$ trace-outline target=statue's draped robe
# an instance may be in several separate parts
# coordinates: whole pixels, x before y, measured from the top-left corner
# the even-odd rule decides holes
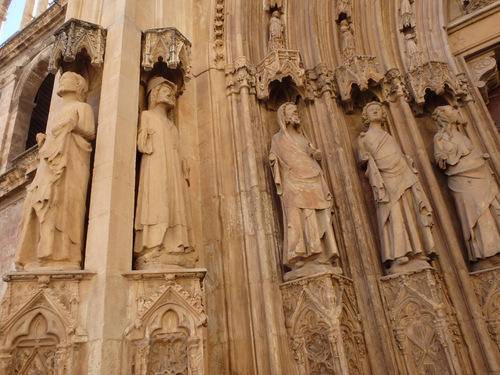
[[[369,129],[366,133],[362,133],[358,139],[358,158],[363,162],[367,162],[367,171],[374,194],[381,244],[381,256],[383,262],[420,253],[429,254],[434,253],[434,242],[431,231],[432,221],[431,209],[414,170],[410,167],[411,163],[403,153],[393,137],[383,130],[379,129]]]
[[[16,264],[20,265],[35,264],[39,262],[53,262],[79,269],[82,256],[88,184],[90,173],[90,156],[92,149],[90,141],[95,138],[95,126],[92,108],[88,104],[80,102],[66,103],[48,124],[45,140],[39,151],[40,162],[33,182],[29,185],[20,226],[20,237],[16,253]]]
[[[191,251],[194,243],[192,239],[190,209],[188,197],[187,184],[183,171],[182,163],[179,153],[179,137],[177,128],[168,118],[152,110],[142,111],[138,135],[138,149],[142,154],[137,201],[135,224],[136,234],[134,251],[138,257],[152,250],[161,250],[170,253],[182,253]]]
[[[459,131],[453,130],[449,133],[437,133],[434,139],[434,150],[436,161],[446,161],[445,173],[448,177],[448,184],[455,201],[469,255],[469,259],[474,261],[495,255],[500,252],[500,206],[498,186],[493,177],[492,172],[482,155],[474,148],[470,140]]]
[[[331,223],[332,215],[332,197],[330,193],[319,164],[310,154],[307,145],[305,148],[293,141],[291,137],[282,130],[273,137],[269,156],[277,192],[281,197],[284,219],[283,263],[292,269],[296,262],[320,255],[323,259],[328,260],[338,256],[338,252]]]

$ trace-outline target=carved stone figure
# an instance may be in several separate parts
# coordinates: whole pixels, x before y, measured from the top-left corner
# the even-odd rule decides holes
[[[276,187],[282,203],[284,227],[283,264],[292,270],[285,275],[285,280],[307,275],[319,269],[332,269],[331,262],[339,256],[332,226],[332,196],[329,190],[318,162],[322,158],[321,151],[313,147],[311,143],[306,137],[301,127],[297,107],[292,103],[288,102],[280,106],[278,110],[278,122],[281,130],[273,136],[269,157]],[[340,272],[337,266],[334,272]]]
[[[272,16],[269,22],[269,33],[268,50],[271,51],[279,49],[285,48],[284,35],[284,26],[283,22],[280,18],[280,11],[273,11]]]
[[[406,59],[409,71],[416,69],[419,66],[423,64],[423,54],[419,49],[417,45],[417,37],[415,31],[409,33],[404,36],[406,51]]]
[[[63,103],[57,113],[51,114],[47,127],[47,134],[37,134],[40,163],[33,181],[29,186],[20,224],[20,236],[15,257],[16,266],[20,269],[31,270],[43,268],[58,270],[80,269],[82,256],[87,193],[90,170],[91,141],[95,138],[95,126],[92,108],[84,100],[87,89],[86,80],[77,73],[67,72],[61,76],[57,93],[63,99]]]
[[[149,81],[147,89],[148,99],[148,110],[142,112],[138,132],[138,150],[142,154],[139,177],[139,183],[135,222],[135,242],[134,251],[136,258],[135,269],[150,269],[168,266],[194,267],[196,260],[193,253],[194,249],[191,227],[191,217],[188,188],[189,184],[189,172],[186,162],[181,157],[178,130],[175,125],[167,116],[169,112],[175,105],[176,86],[171,82],[161,77],[155,77]]]
[[[461,117],[459,111],[450,106],[441,106],[436,108],[433,114],[433,119],[437,125],[438,131],[434,138],[434,151],[435,161],[439,168],[443,169],[448,178],[448,184],[453,196],[461,223],[463,233],[466,243],[470,260],[475,261],[494,256],[500,252],[500,198],[498,186],[486,161],[490,155],[482,154],[476,150],[467,136],[461,131],[460,127],[466,124]]]
[[[344,58],[346,60],[353,56],[354,56],[355,52],[354,39],[351,26],[349,22],[345,19],[340,22],[341,42],[341,51]]]
[[[358,137],[358,157],[361,163],[367,166],[367,174],[374,193],[381,245],[381,257],[383,262],[390,267],[387,272],[392,273],[418,268],[428,267],[427,256],[435,253],[433,236],[431,230],[433,224],[431,208],[417,178],[417,171],[413,168],[411,159],[402,153],[401,149],[392,136],[382,128],[386,120],[386,112],[379,102],[371,102],[364,107],[362,115],[363,122],[369,129]]]

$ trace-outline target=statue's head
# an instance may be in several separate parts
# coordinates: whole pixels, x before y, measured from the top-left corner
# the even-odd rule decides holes
[[[384,107],[381,102],[372,101],[365,105],[362,112],[362,122],[365,127],[368,127],[371,121],[371,115],[369,114],[370,110],[370,107],[378,107],[380,110],[381,122],[386,124],[387,120],[387,114]]]
[[[280,18],[280,12],[276,10],[272,12],[272,17],[276,18]]]
[[[297,107],[294,103],[290,102],[286,102],[279,107],[278,112],[278,122],[281,129],[285,130],[288,124],[293,124],[297,126],[300,125],[300,119],[298,115],[298,111]]]
[[[57,95],[62,96],[67,92],[75,92],[78,100],[84,102],[88,90],[88,86],[86,80],[79,74],[71,71],[67,71],[61,75],[57,92]]]
[[[449,105],[439,106],[433,111],[432,118],[436,124],[439,131],[443,129],[448,130],[451,124],[461,124],[465,125],[465,123],[461,117],[460,112],[456,109]]]
[[[148,81],[147,89],[148,103],[148,108],[152,108],[159,103],[166,103],[168,108],[172,108],[175,106],[175,102],[177,87],[174,83],[162,77],[155,77]]]

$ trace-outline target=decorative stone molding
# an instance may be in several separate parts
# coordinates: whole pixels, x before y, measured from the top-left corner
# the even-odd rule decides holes
[[[489,91],[499,86],[500,82],[499,73],[494,51],[491,51],[485,55],[468,62],[467,64],[471,72],[471,80],[478,89],[487,105],[489,101],[488,96]]]
[[[216,68],[220,69],[223,68],[224,63],[225,59],[224,48],[224,31],[225,9],[225,0],[217,0],[215,8],[214,27],[214,51],[215,55],[214,60]]]
[[[87,341],[87,334],[78,322],[78,313],[80,301],[80,282],[92,277],[93,273],[82,271],[67,272],[9,273],[3,279],[7,284],[7,289],[2,302],[2,311],[0,317],[0,366],[6,374],[29,374],[33,373],[70,375],[76,373],[73,369],[73,363],[78,349],[81,344]]]
[[[488,330],[492,339],[500,349],[500,268],[495,268],[487,270],[475,272],[470,274],[474,286],[474,290],[485,317]]]
[[[149,29],[143,33],[142,48],[142,66],[146,72],[153,69],[154,64],[159,61],[165,62],[169,69],[181,69],[185,81],[188,77],[191,67],[190,56],[191,58],[191,43],[174,27]]]
[[[306,98],[310,100],[321,97],[325,93],[329,93],[331,97],[336,98],[337,96],[337,89],[335,85],[333,72],[329,69],[325,63],[319,63],[314,69],[310,69],[305,71],[306,81]]]
[[[452,72],[447,63],[434,61],[428,61],[407,73],[407,82],[411,93],[415,101],[419,105],[424,105],[426,90],[434,91],[437,95],[442,94],[449,89],[456,99],[457,98],[465,95],[456,76]]]
[[[0,198],[5,196],[17,188],[24,185],[30,181],[30,175],[37,169],[39,160],[38,157],[38,146],[34,146],[20,155],[13,159],[10,168],[0,175]]]
[[[330,273],[324,273],[287,282],[280,286],[282,292],[286,326],[291,340],[291,344],[299,375],[317,373],[360,374],[368,372],[366,353],[363,331],[360,321],[351,281],[344,277]]]
[[[389,102],[394,102],[400,97],[404,97],[408,101],[410,100],[410,96],[405,84],[404,79],[398,69],[394,68],[387,71],[384,77],[383,84],[382,83],[384,99]]]
[[[384,78],[383,74],[380,73],[381,69],[375,57],[369,56],[357,55],[347,60],[335,70],[335,76],[337,83],[341,100],[345,102],[351,102],[351,94],[353,85],[357,85],[361,91],[367,90],[372,83],[376,85],[380,84]]]
[[[92,66],[101,67],[104,61],[104,57],[106,37],[106,30],[100,26],[95,24],[76,19],[70,19],[65,23],[56,31],[55,36],[56,40],[54,44],[52,55],[49,64],[49,70],[54,70],[60,68],[60,58],[65,62],[71,62],[75,60],[78,53],[85,49],[90,57]]]
[[[459,374],[472,373],[465,349],[461,346],[462,340],[453,308],[445,291],[444,285],[435,270],[429,269],[381,277],[380,286],[386,311],[399,352],[404,361],[408,375],[421,374],[432,369],[434,373],[444,373]]]
[[[305,73],[301,59],[298,51],[280,49],[274,51],[267,55],[265,59],[257,65],[255,75],[257,82],[257,97],[262,100],[266,100],[269,98],[271,82],[275,81],[282,82],[285,77],[290,77],[300,91],[304,93],[305,85]]]
[[[155,271],[135,271],[123,274],[129,281],[129,324],[124,333],[128,343],[128,353],[130,373],[137,375],[145,375],[151,373],[152,369],[158,373],[164,373],[163,371],[175,369],[175,374],[191,374],[202,375],[204,371],[203,337],[202,328],[207,324],[207,318],[204,311],[202,283],[206,269],[187,269],[161,272]]]
[[[256,77],[255,74],[256,70],[254,65],[250,64],[250,63],[247,57],[242,56],[236,59],[234,63],[226,65],[225,70],[226,85],[227,89],[227,94],[229,95],[233,93],[239,93],[241,89],[245,87],[248,88],[250,93],[255,94]]]

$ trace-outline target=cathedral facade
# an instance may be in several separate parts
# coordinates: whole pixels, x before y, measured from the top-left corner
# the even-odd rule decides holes
[[[500,62],[500,0],[244,0],[53,0],[27,1],[21,29],[0,46],[0,375],[139,375],[162,374],[216,375],[401,374],[500,375]],[[0,1],[0,19],[6,19],[11,0]]]

